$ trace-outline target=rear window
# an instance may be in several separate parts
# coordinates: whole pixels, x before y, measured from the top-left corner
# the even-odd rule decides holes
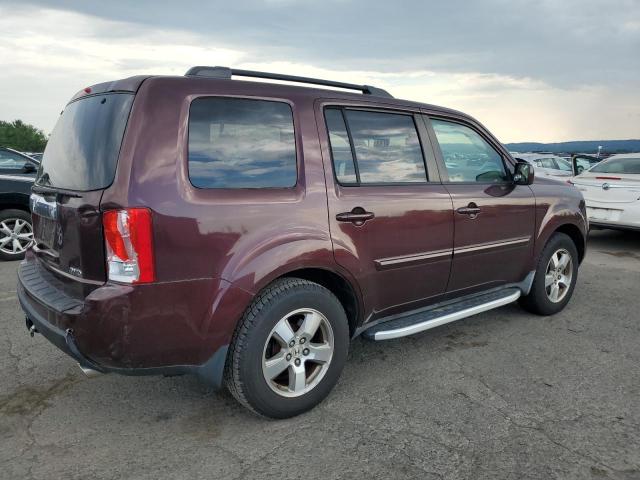
[[[190,108],[188,154],[188,167],[191,183],[198,188],[282,188],[295,186],[297,177],[295,140],[292,110],[288,104],[281,102],[232,98],[208,97],[194,100]]]
[[[600,173],[632,174],[640,174],[640,158],[633,158],[627,157],[625,158],[611,159],[603,161],[592,168],[589,172]]]
[[[135,94],[123,93],[112,93],[85,97],[68,104],[62,113],[48,141],[36,180],[36,184],[56,187],[64,189],[83,191],[96,190],[106,188],[113,182],[120,148],[124,132]]]

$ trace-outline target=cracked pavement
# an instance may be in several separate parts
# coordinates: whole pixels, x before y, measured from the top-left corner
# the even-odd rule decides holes
[[[640,233],[592,232],[588,256],[580,270],[578,286],[567,310],[553,317],[535,317],[512,305],[407,338],[377,343],[356,339],[351,346],[348,364],[335,390],[317,409],[291,420],[273,421],[258,418],[236,404],[229,394],[213,392],[192,377],[126,377],[107,375],[87,380],[74,362],[38,335],[30,339],[15,294],[15,263],[0,263],[0,477],[10,479],[148,479],[203,478],[310,479],[366,478],[477,479],[640,479]]]

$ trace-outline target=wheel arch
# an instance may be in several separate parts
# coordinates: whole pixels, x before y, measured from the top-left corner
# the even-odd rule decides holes
[[[11,209],[21,210],[30,213],[29,202],[29,196],[25,194],[17,193],[0,193],[0,211]]]
[[[583,234],[581,230],[575,225],[570,223],[566,223],[561,225],[555,229],[553,233],[561,233],[565,234],[570,237],[575,245],[578,252],[579,258],[579,262],[581,263],[585,256],[586,252],[586,238]]]
[[[362,309],[359,295],[353,285],[343,276],[335,272],[328,269],[315,267],[306,267],[289,271],[281,275],[273,280],[289,277],[301,278],[321,285],[333,293],[338,299],[345,310],[349,324],[350,334],[352,337],[360,323]]]

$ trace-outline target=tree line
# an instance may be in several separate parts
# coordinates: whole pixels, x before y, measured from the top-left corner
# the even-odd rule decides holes
[[[35,127],[20,120],[16,120],[12,122],[0,121],[0,146],[14,149],[23,152],[43,152],[47,142],[47,137],[43,131]]]

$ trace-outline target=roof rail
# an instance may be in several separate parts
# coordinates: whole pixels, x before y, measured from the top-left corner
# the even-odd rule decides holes
[[[289,75],[231,68],[218,66],[194,66],[187,71],[185,76],[199,76],[226,79],[230,79],[234,76],[261,78],[319,85],[360,91],[366,95],[378,96],[382,97],[393,98],[393,96],[385,90],[368,85],[362,85],[333,81],[315,78]]]

